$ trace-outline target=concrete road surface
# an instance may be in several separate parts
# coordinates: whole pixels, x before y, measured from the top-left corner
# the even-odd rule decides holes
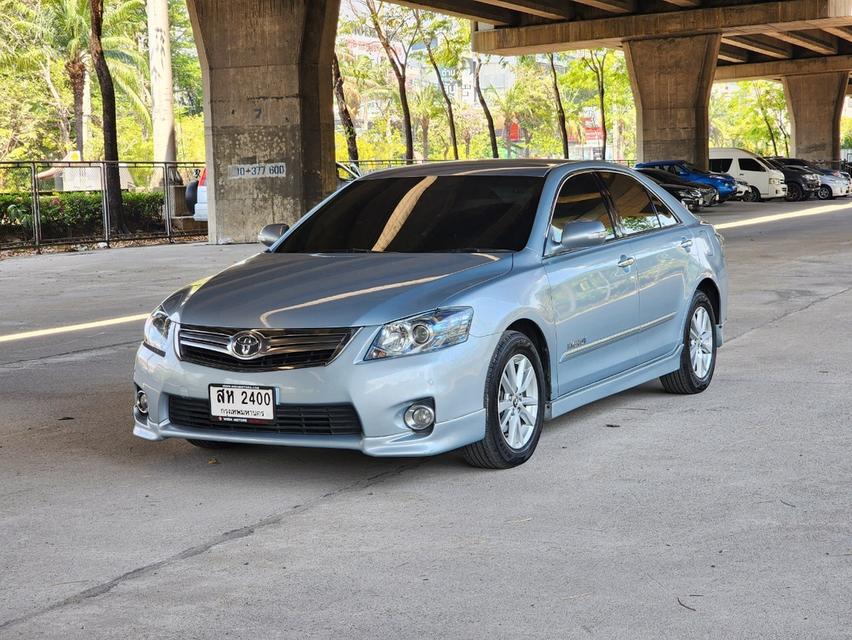
[[[528,464],[510,471],[488,472],[467,467],[456,453],[432,459],[370,459],[354,452],[246,447],[210,453],[181,442],[147,443],[131,436],[131,368],[143,321],[133,320],[69,332],[61,327],[143,314],[176,287],[257,251],[256,247],[167,246],[9,259],[0,263],[0,638],[205,638],[850,638],[852,616],[852,201],[726,205],[706,212],[706,219],[724,226],[732,281],[727,344],[720,352],[714,385],[700,397],[669,396],[657,382],[588,406],[546,425],[537,453]],[[8,337],[42,329],[47,333],[24,339]]]

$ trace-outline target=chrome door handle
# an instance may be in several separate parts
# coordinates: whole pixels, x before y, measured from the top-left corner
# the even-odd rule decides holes
[[[630,256],[622,255],[618,263],[618,267],[625,268],[632,266],[635,262],[635,257]]]
[[[687,250],[691,249],[691,248],[693,244],[693,240],[689,238],[682,238],[680,244],[681,247]]]

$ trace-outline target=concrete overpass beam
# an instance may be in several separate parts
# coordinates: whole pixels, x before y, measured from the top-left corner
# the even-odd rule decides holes
[[[201,63],[204,85],[205,134],[208,174],[209,237],[211,243],[254,242],[261,226],[270,222],[295,222],[306,210],[335,188],[334,135],[331,65],[340,0],[290,0],[282,3],[265,0],[187,0]],[[286,173],[279,171],[283,163]]]
[[[639,160],[685,159],[700,167],[707,168],[709,149],[709,101],[721,40],[720,33],[675,38],[631,40],[624,42],[624,50],[637,109],[637,155]]]
[[[782,77],[792,126],[793,156],[814,161],[840,161],[840,122],[849,79],[849,71],[841,71],[803,75],[789,75]]]

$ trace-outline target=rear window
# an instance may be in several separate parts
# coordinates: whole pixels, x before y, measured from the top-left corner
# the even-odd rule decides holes
[[[357,181],[345,188],[293,231],[278,248],[279,252],[307,253],[320,252],[414,252],[521,250],[526,246],[533,224],[544,181],[542,177],[516,176],[424,176],[377,178]]]

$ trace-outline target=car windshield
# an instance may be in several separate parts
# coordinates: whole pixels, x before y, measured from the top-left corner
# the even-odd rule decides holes
[[[390,177],[359,180],[343,189],[290,233],[276,251],[288,253],[397,252],[413,253],[432,252],[519,251],[528,243],[544,181],[543,177],[517,176],[421,176],[417,177]]]

